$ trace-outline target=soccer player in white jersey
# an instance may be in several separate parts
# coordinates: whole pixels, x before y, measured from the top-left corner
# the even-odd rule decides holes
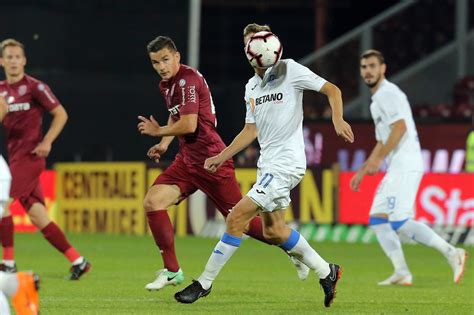
[[[9,199],[9,196],[11,181],[12,180],[10,171],[8,166],[5,160],[1,154],[0,157],[0,215],[0,221],[3,214],[4,207],[6,206]],[[8,111],[7,103],[4,98],[0,96],[0,124],[4,118]]]
[[[7,296],[12,298],[12,303],[15,310],[18,314],[38,314],[39,308],[39,300],[37,292],[39,278],[34,273],[28,272],[20,272],[12,274],[0,270],[0,314],[5,315],[10,314],[10,308],[7,300]],[[2,217],[4,209],[8,202],[11,182],[11,176],[9,168],[1,154],[0,157],[0,221]],[[0,95],[0,124],[8,111],[7,103]]]
[[[416,128],[407,96],[394,84],[388,81],[385,77],[386,66],[382,53],[375,50],[368,50],[362,54],[360,61],[360,74],[365,83],[369,86],[372,96],[370,110],[375,126],[376,144],[368,158],[351,180],[350,187],[357,192],[365,174],[374,175],[380,168],[384,160],[387,159],[388,169],[376,192],[370,211],[369,225],[373,230],[383,250],[393,264],[395,271],[388,279],[381,281],[378,285],[412,285],[412,276],[406,263],[399,238],[397,233],[405,235],[422,244],[435,248],[445,256],[454,273],[454,280],[457,284],[462,277],[467,256],[465,249],[453,247],[426,225],[414,220],[414,204],[418,188],[423,175],[423,164],[421,150]]]
[[[288,227],[284,222],[285,210],[290,204],[290,192],[300,181],[305,174],[306,164],[302,126],[303,118],[302,98],[304,90],[314,90],[326,95],[332,108],[334,126],[337,134],[352,143],[354,138],[351,128],[343,119],[341,93],[338,88],[291,59],[284,59],[267,69],[255,68],[255,74],[246,85],[245,98],[247,109],[245,126],[229,146],[219,154],[205,161],[205,169],[214,173],[224,162],[249,145],[257,138],[261,148],[260,157],[258,163],[257,182],[248,193],[231,211],[226,222],[228,228],[216,246],[201,276],[185,289],[175,294],[175,300],[184,303],[191,303],[209,294],[213,282],[222,268],[240,246],[244,229],[251,219],[260,213],[263,219],[264,236],[315,271],[325,295],[324,304],[329,307],[335,296],[336,284],[341,275],[342,270],[338,265],[326,262],[308,243],[298,232]],[[244,44],[256,33],[261,30],[259,25],[251,24],[244,29]]]

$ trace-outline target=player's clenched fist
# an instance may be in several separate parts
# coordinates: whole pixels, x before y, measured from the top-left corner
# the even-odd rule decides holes
[[[137,127],[140,133],[143,134],[151,136],[158,136],[158,133],[160,126],[157,121],[156,121],[152,115],[151,114],[149,119],[148,119],[142,116],[137,116],[140,121],[140,122]]]
[[[216,156],[206,159],[204,165],[204,169],[209,172],[211,173],[215,173],[220,166],[226,161],[219,156],[221,155],[216,155]]]

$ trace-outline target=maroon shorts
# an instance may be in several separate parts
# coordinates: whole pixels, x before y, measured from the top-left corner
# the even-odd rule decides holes
[[[219,168],[217,172],[213,174],[208,172],[200,165],[187,165],[180,159],[176,159],[165,171],[158,176],[153,185],[157,185],[161,184],[168,185],[177,185],[181,190],[180,202],[199,189],[211,199],[219,211],[226,217],[230,210],[240,201],[242,197],[239,185],[236,179],[233,164],[231,160],[227,161]]]
[[[45,159],[41,158],[33,157],[18,161],[16,161],[10,164],[10,169],[12,176],[12,184],[11,186],[10,195],[13,199],[17,199],[27,211],[33,204],[38,202],[44,205],[44,197],[39,178],[42,172],[45,168]]]

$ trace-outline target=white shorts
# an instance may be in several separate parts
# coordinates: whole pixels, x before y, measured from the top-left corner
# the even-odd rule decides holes
[[[285,173],[281,171],[277,171],[267,168],[263,169],[258,169],[257,174],[257,181],[246,195],[261,208],[265,212],[272,212],[276,210],[285,209],[288,207],[291,201],[290,196],[290,192],[302,179],[305,173],[305,169],[299,169],[292,173]]]
[[[8,201],[11,183],[11,176],[10,171],[7,164],[2,156],[0,154],[0,221],[3,214],[3,208],[4,204]]]
[[[414,217],[415,211],[415,201],[420,183],[423,175],[422,172],[413,171],[411,172],[388,172],[384,177],[378,187],[374,198],[370,212],[370,215],[377,214],[387,214],[390,221],[399,221]]]

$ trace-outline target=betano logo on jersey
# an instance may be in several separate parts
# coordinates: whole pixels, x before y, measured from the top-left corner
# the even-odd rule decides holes
[[[249,100],[251,111],[254,112],[255,107],[263,104],[268,102],[272,102],[275,104],[279,104],[283,103],[283,93],[279,92],[281,93],[277,93],[269,94],[259,97],[255,99],[251,98]]]
[[[266,95],[256,98],[256,106],[261,105],[267,102],[274,102],[274,104],[278,104],[283,102],[283,93],[279,92],[281,93],[275,93]]]

